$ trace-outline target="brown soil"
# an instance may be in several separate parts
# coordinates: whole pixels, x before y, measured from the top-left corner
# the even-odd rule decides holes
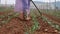
[[[40,24],[39,23],[40,26],[38,30],[36,30],[35,34],[59,34],[57,29],[54,28],[49,25],[48,23],[43,21],[42,19],[38,18],[38,20]],[[56,31],[57,30],[57,33]]]
[[[20,21],[19,19],[15,18],[13,18],[9,23],[5,24],[1,27],[0,28],[0,34],[24,34],[26,30],[25,29],[25,28],[27,24],[29,28],[30,27],[32,26],[32,22],[30,21]]]
[[[25,34],[26,30],[26,24],[28,28],[29,28],[33,25],[32,20],[28,21],[21,21],[21,20],[17,18],[15,18],[11,19],[11,21],[9,23],[5,24],[1,27],[0,28],[0,34]],[[36,34],[60,34],[58,32],[60,31],[56,31],[58,30],[52,27],[46,22],[44,22],[41,18],[37,18],[37,19],[39,23],[39,28],[33,33]],[[52,19],[50,16],[46,16],[53,20],[54,20],[56,19]],[[58,20],[57,22],[59,22]]]
[[[43,16],[44,16],[53,21],[57,24],[60,25],[60,19],[54,16],[43,13],[42,12]]]

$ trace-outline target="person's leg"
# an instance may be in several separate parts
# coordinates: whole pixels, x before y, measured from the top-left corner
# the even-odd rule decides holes
[[[26,8],[27,15],[26,13],[26,20],[30,20],[31,19],[30,14],[30,5],[27,10]]]
[[[30,20],[30,0],[23,0],[23,10],[26,17],[25,18],[26,20]]]
[[[24,19],[29,20],[30,18],[30,0],[16,0],[16,2],[14,10],[15,12],[20,13],[20,14],[19,18],[21,19],[24,18],[22,17],[26,15],[26,18]],[[24,12],[24,15],[23,14]]]
[[[27,14],[27,18],[25,19],[30,20],[31,19],[30,14],[30,0],[26,0],[28,1],[27,10],[26,8]]]
[[[16,3],[14,8],[14,12],[19,13],[19,16],[17,16],[21,19],[23,19],[23,11],[22,0],[16,0]]]

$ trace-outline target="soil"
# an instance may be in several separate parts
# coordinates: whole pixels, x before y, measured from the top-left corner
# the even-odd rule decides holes
[[[40,25],[39,29],[36,30],[35,34],[60,34],[58,33],[59,31],[58,30],[52,27],[46,22],[45,22],[40,18],[38,18],[39,24]],[[56,30],[57,30],[57,31],[56,32]]]
[[[5,24],[4,25],[0,27],[0,34],[25,34],[26,30],[26,24],[29,29],[32,25],[33,25],[32,20],[27,21],[23,21],[17,18],[12,18],[9,23]],[[52,27],[46,22],[43,21],[42,18],[37,18],[37,19],[39,23],[39,28],[33,33],[36,34],[59,34],[59,31],[56,29]],[[50,15],[49,18],[51,19]],[[54,20],[53,18],[52,20]],[[57,22],[59,22],[58,20]],[[48,17],[48,16],[47,15],[47,17]]]
[[[60,25],[60,19],[54,16],[43,13],[43,17],[44,16],[51,20],[55,22],[56,24]],[[57,22],[58,23],[56,23],[56,22]]]

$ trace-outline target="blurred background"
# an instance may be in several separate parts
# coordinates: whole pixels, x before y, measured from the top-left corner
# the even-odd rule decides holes
[[[60,0],[33,0],[34,2],[40,10],[42,12],[55,16],[59,18],[60,18]],[[8,10],[7,9],[10,10],[14,8],[16,0],[0,0],[0,12],[4,10]],[[32,3],[32,1],[30,5],[31,11],[34,11],[36,9]],[[10,9],[8,9],[8,8],[9,8]],[[37,11],[36,10],[36,12],[37,12]]]

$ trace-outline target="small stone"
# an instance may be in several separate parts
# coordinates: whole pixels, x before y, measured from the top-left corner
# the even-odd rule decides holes
[[[53,24],[52,27],[55,27]]]
[[[45,29],[45,31],[48,31],[48,29]]]
[[[55,30],[55,32],[58,32],[58,30]]]

